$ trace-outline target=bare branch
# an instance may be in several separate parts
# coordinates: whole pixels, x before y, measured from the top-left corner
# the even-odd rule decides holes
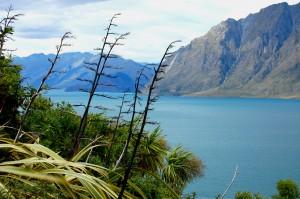
[[[56,73],[61,74],[63,74],[67,72],[66,70],[59,71],[55,70],[54,71],[53,69],[52,74]]]
[[[109,38],[111,35],[115,35],[115,33],[111,32],[111,30],[112,26],[116,26],[116,24],[114,24],[114,19],[118,17],[121,13],[117,13],[111,18],[108,26],[106,29],[106,34],[104,38],[103,37],[103,42],[102,47],[99,48],[100,52],[99,61],[98,59],[97,65],[93,65],[95,66],[95,74],[93,80],[92,79],[93,84],[91,89],[89,93],[89,98],[88,100],[86,109],[84,111],[77,134],[75,137],[74,143],[69,156],[73,156],[79,149],[80,145],[80,138],[84,136],[85,131],[87,124],[87,117],[89,112],[89,108],[98,86],[101,78],[103,75],[104,77],[103,72],[106,66],[106,63],[109,58],[115,57],[111,55],[112,51],[115,46],[119,44],[119,40],[124,39],[127,34],[123,34],[116,38],[114,42],[109,42]],[[106,48],[108,48],[108,53],[105,53]]]
[[[117,87],[117,85],[113,84],[108,84],[101,83],[97,84],[98,86],[111,87]]]
[[[79,88],[79,91],[82,92],[90,93],[90,90],[82,88]]]
[[[147,121],[146,123],[150,125],[159,125],[159,122],[153,121]]]
[[[93,95],[97,96],[102,97],[109,99],[120,99],[117,97],[115,97],[103,94],[96,93]]]
[[[109,66],[108,66],[105,67],[107,68],[119,70],[124,68],[121,67]]]
[[[87,82],[93,84],[93,81],[88,79],[85,79],[78,77],[77,76],[76,80],[84,82]]]
[[[10,5],[6,12],[7,12],[6,17],[0,20],[0,57],[3,56],[4,56],[4,52],[11,51],[15,51],[13,50],[5,49],[4,46],[5,42],[9,40],[13,40],[11,36],[9,35],[12,35],[14,30],[13,25],[18,18],[24,14],[17,14],[11,15],[11,13],[13,10],[12,6]]]
[[[171,42],[165,51],[165,52],[160,62],[152,80],[150,84],[150,88],[147,95],[147,99],[146,103],[142,117],[141,122],[141,127],[137,135],[137,139],[129,162],[125,171],[124,178],[123,178],[121,190],[118,196],[118,199],[122,199],[123,197],[124,192],[127,185],[127,180],[128,182],[129,177],[133,164],[134,160],[136,156],[138,147],[139,147],[146,123],[147,123],[147,119],[148,113],[151,109],[150,107],[153,96],[152,96],[154,88],[155,88],[154,85],[158,77],[158,72],[161,68],[165,59],[165,57],[168,53],[170,48],[172,48],[174,44],[178,42],[179,41],[173,41],[175,42]]]
[[[235,181],[235,180],[239,173],[239,169],[238,165],[237,165],[234,172],[232,179],[222,195],[221,195],[220,199],[224,199],[224,198],[228,191],[231,187]]]
[[[121,104],[119,108],[119,112],[117,118],[116,116],[117,122],[116,120],[116,125],[113,131],[113,134],[110,145],[108,152],[108,154],[106,160],[106,167],[109,167],[110,161],[111,163],[111,158],[112,148],[114,144],[115,140],[115,139],[119,125],[119,124],[121,120],[122,113],[123,107],[125,103],[125,100],[126,94],[124,91],[122,98]]]
[[[80,104],[74,104],[71,106],[78,107],[82,107],[86,108],[86,105]]]
[[[26,108],[23,116],[22,116],[20,124],[19,129],[15,138],[14,141],[15,143],[19,138],[20,134],[22,130],[23,123],[24,123],[32,105],[34,102],[36,98],[41,92],[44,88],[45,90],[45,83],[46,81],[53,72],[53,70],[57,62],[58,62],[59,56],[62,50],[63,45],[65,44],[65,40],[71,38],[72,38],[72,36],[71,32],[67,32],[61,37],[60,42],[57,48],[56,54],[53,60],[49,60],[51,64],[47,73],[43,78],[36,92],[37,93],[33,93],[28,104]]]
[[[99,106],[93,106],[93,108],[105,111],[113,111],[113,109],[102,106],[98,105]]]
[[[84,61],[84,64],[93,66],[97,66],[99,64],[95,63],[92,63]]]
[[[129,144],[132,138],[133,134],[133,128],[135,119],[137,112],[136,110],[138,101],[138,93],[141,77],[144,71],[143,69],[142,69],[139,75],[136,80],[136,84],[135,86],[136,88],[133,99],[133,103],[131,104],[129,109],[128,111],[129,113],[131,108],[132,110],[131,118],[128,130],[127,139],[123,150],[116,164],[115,169],[119,163],[122,159],[124,155],[126,156],[128,150]]]

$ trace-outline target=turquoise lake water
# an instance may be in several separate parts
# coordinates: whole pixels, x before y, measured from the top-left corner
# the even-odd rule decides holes
[[[227,98],[206,98],[166,96],[159,99],[154,106],[154,110],[150,115],[150,119],[160,122],[164,134],[171,145],[175,145],[180,144],[197,155],[206,165],[205,174],[202,178],[193,182],[187,187],[186,191],[195,191],[200,198],[214,198],[217,194],[222,193],[231,180],[236,165],[239,165],[239,174],[234,184],[228,193],[227,197],[232,198],[236,191],[245,191],[258,192],[266,196],[270,196],[276,193],[275,186],[278,179],[292,178],[300,184],[300,100],[251,99]],[[51,97],[54,102],[66,101],[72,104],[86,103],[86,95],[78,92],[73,92],[51,91],[46,95]],[[94,100],[94,104],[113,107],[119,103],[116,100],[100,99],[98,98]]]

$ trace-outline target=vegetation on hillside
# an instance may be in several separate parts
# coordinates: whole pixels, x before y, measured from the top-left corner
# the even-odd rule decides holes
[[[72,37],[71,32],[63,35],[57,48],[55,59],[49,61],[49,70],[42,80],[38,89],[22,86],[21,67],[13,64],[9,49],[5,45],[7,40],[11,38],[14,30],[13,25],[20,15],[12,15],[11,7],[5,16],[0,22],[0,185],[0,198],[107,198],[196,198],[195,193],[183,195],[184,188],[192,181],[203,174],[204,166],[200,159],[190,152],[185,150],[182,146],[170,147],[156,122],[150,121],[147,114],[153,110],[153,105],[158,99],[155,93],[157,82],[162,79],[167,66],[165,60],[173,56],[170,50],[176,42],[172,42],[167,48],[159,64],[146,66],[137,74],[134,94],[127,94],[124,90],[124,95],[118,98],[97,93],[96,89],[101,83],[103,77],[115,78],[104,72],[106,68],[113,68],[106,64],[108,59],[117,57],[111,53],[129,33],[119,34],[111,31],[116,25],[114,21],[120,14],[114,15],[109,23],[103,44],[100,48],[99,59],[96,63],[86,63],[86,68],[94,72],[93,80],[83,79],[79,80],[90,83],[90,89],[82,90],[88,93],[87,103],[78,105],[83,108],[83,116],[75,111],[73,106],[65,102],[55,103],[41,95],[46,88],[47,78],[59,70],[56,66],[63,48],[69,46],[64,40]],[[93,106],[92,102],[95,97],[103,97],[121,101],[116,117],[109,117],[102,113],[91,113],[91,108],[103,110],[101,106]],[[273,199],[294,199],[299,198],[299,188],[292,180],[278,181],[278,194]],[[253,195],[247,192],[236,193],[236,199],[261,198],[261,195]],[[154,77],[148,77],[142,72],[153,69]],[[150,78],[150,84],[146,86],[140,83],[143,78]],[[155,128],[144,128],[153,124]],[[142,103],[142,94],[146,100]]]
[[[91,101],[100,94],[95,92],[103,77],[111,77],[105,71],[107,60],[115,57],[112,52],[129,33],[119,34],[111,31],[115,25],[114,21],[120,14],[114,15],[109,23],[102,47],[100,48],[99,59],[96,63],[86,63],[86,68],[94,72],[95,76],[92,80],[79,80],[91,83],[90,89],[83,91],[88,93],[87,105],[81,105],[84,109],[82,117],[75,111],[72,105],[63,102],[57,104],[42,96],[43,91],[47,89],[47,79],[55,72],[59,71],[56,65],[60,58],[60,54],[64,47],[70,46],[64,41],[72,37],[71,33],[65,33],[58,44],[55,58],[49,61],[49,69],[37,89],[22,86],[21,66],[12,65],[12,58],[6,46],[6,41],[11,38],[14,30],[13,25],[20,15],[12,15],[11,7],[1,21],[0,36],[1,47],[0,62],[0,192],[0,198],[180,198],[186,185],[194,179],[203,174],[203,164],[197,157],[180,146],[171,149],[158,126],[145,131],[145,125],[158,125],[149,121],[147,113],[152,110],[152,104],[158,99],[153,93],[156,82],[160,80],[164,71],[166,58],[173,55],[168,51],[174,44],[169,45],[161,61],[159,66],[147,66],[138,73],[135,86],[136,90],[134,94],[124,95],[122,99],[115,99],[123,101],[118,115],[111,118],[102,113],[90,113],[91,108],[103,109],[103,107],[93,107]],[[153,78],[149,89],[139,83],[142,78]],[[154,70],[155,77],[146,77],[143,70]],[[141,107],[142,94],[147,96],[145,108]],[[125,121],[125,115],[130,116],[130,121]],[[115,100],[110,96],[100,96]]]

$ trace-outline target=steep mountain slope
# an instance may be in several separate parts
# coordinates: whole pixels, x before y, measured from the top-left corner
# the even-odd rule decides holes
[[[74,53],[66,53],[62,54],[59,61],[55,67],[55,71],[66,71],[63,73],[54,73],[47,81],[47,85],[50,87],[64,89],[68,91],[77,91],[80,89],[88,89],[90,84],[86,82],[79,81],[76,79],[92,79],[93,76],[92,72],[85,68],[83,63],[87,62],[91,63],[97,61],[98,56],[88,53],[81,53],[78,52]],[[115,87],[107,86],[99,86],[97,91],[110,91],[114,92],[133,91],[137,73],[143,65],[135,62],[131,60],[127,60],[120,57],[108,61],[107,65],[114,67],[116,69],[109,68],[105,69],[104,73],[117,77],[115,78],[102,77],[101,84],[112,85],[116,85]],[[46,73],[49,67],[48,58],[53,58],[54,55],[34,54],[27,57],[15,57],[14,62],[23,66],[22,74],[25,79],[24,83],[37,87],[39,84],[42,78]],[[151,76],[152,71],[147,71],[149,76]]]
[[[186,94],[206,96],[232,96],[277,97],[287,98],[292,97],[300,97],[300,3],[291,6],[286,3],[280,3],[268,7],[255,14],[250,15],[244,19],[237,20],[229,19],[212,28],[206,35],[195,39],[188,45],[178,50],[173,60],[165,79],[161,83],[160,88],[162,93],[175,94]]]

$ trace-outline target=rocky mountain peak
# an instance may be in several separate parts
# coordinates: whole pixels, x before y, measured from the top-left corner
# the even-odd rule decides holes
[[[295,5],[291,6],[286,3],[278,3],[262,9],[257,13],[251,14],[245,18],[240,20],[228,19],[213,27],[203,36],[195,39],[187,46],[178,52],[176,58],[166,76],[165,80],[161,83],[162,91],[171,94],[219,95],[242,96],[283,97],[294,96],[300,96],[300,70],[298,66],[300,65],[299,39],[300,3]]]

